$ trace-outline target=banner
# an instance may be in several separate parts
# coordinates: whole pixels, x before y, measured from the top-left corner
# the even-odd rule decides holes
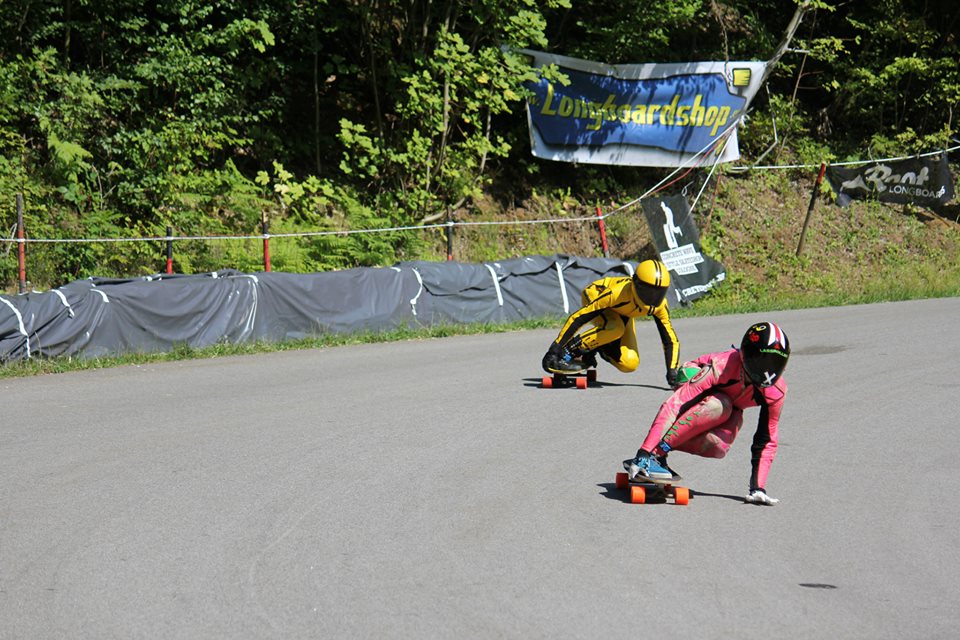
[[[915,204],[931,208],[945,204],[954,198],[954,182],[949,170],[946,153],[938,156],[881,162],[849,168],[845,167],[828,167],[826,174],[828,181],[837,195],[837,204],[844,207],[849,205],[852,199],[877,199],[884,203]]]
[[[527,111],[533,156],[557,161],[619,165],[672,167],[684,165],[716,145],[706,162],[730,162],[739,159],[737,125],[760,86],[766,62],[702,62],[662,64],[609,65],[522,49],[521,54],[530,55],[536,68],[554,64],[569,78],[569,84],[554,83],[542,77],[525,85],[534,95],[528,100]]]
[[[642,208],[660,258],[671,273],[670,301],[685,305],[706,294],[726,277],[723,265],[703,253],[699,243],[699,235],[687,200],[682,196],[651,198],[642,200]]]

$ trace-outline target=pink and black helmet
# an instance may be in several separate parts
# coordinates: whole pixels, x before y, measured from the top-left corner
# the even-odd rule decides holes
[[[786,335],[777,324],[767,322],[753,324],[747,331],[741,342],[740,350],[744,370],[752,382],[757,386],[762,388],[772,386],[782,374],[786,366],[790,353],[789,341]]]

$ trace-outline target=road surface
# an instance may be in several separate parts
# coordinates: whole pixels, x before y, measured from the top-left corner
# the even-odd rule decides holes
[[[782,503],[772,508],[744,504],[757,409],[748,410],[740,437],[724,461],[675,454],[670,460],[695,493],[690,505],[631,505],[613,483],[621,461],[634,453],[665,396],[663,357],[653,323],[638,323],[642,366],[628,376],[602,362],[596,388],[539,389],[540,359],[555,333],[545,330],[378,344],[125,367],[2,381],[4,412],[0,424],[0,638],[598,638],[602,637],[733,638],[953,638],[960,627],[960,483],[958,405],[960,394],[960,298],[677,320],[683,358],[730,347],[755,320],[776,320],[791,337],[790,391],[781,424],[781,443],[766,489]]]

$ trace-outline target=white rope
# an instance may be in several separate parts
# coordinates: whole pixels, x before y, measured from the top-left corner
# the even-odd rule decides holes
[[[536,225],[541,224],[596,222],[618,214],[632,207],[658,190],[682,170],[690,168],[720,140],[742,121],[742,117],[734,121],[713,141],[691,156],[669,174],[640,196],[606,213],[568,218],[546,218],[531,220],[485,221],[449,221],[435,224],[402,226],[366,229],[297,232],[248,235],[204,235],[114,238],[14,238],[0,237],[0,243],[45,244],[151,242],[234,240],[263,240],[273,238],[301,238],[397,232],[457,227]],[[922,154],[874,160],[829,163],[829,166],[854,166],[933,156],[960,149],[960,145],[946,149]],[[738,167],[731,167],[730,171],[741,172],[759,169],[767,170],[784,169],[818,168],[820,164],[795,164],[791,165],[765,165]],[[711,170],[711,176],[719,163],[719,154]]]
[[[913,155],[869,160],[838,162],[830,162],[826,164],[833,167],[842,166],[855,166],[872,164],[884,162],[893,162],[915,158],[920,158],[934,156],[946,153],[960,149],[960,145],[942,150]],[[816,164],[774,165],[764,165],[741,167],[732,167],[731,170],[738,172],[748,171],[754,169],[762,169],[766,170],[781,169],[819,168],[820,164]]]

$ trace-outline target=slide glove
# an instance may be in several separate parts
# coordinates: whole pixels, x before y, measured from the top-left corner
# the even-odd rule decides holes
[[[666,379],[667,383],[672,389],[676,389],[680,386],[679,375],[679,370],[676,368],[669,368],[666,373]]]
[[[764,490],[759,488],[751,490],[749,494],[745,498],[745,503],[771,506],[776,505],[780,500],[769,496],[768,496]]]

